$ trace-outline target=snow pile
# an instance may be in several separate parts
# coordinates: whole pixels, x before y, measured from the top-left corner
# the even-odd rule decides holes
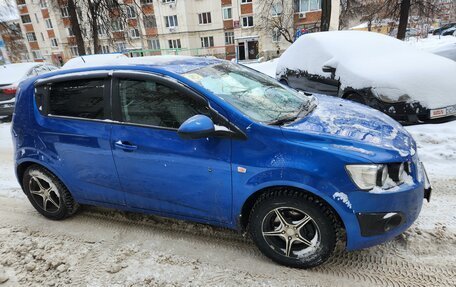
[[[430,52],[456,61],[456,37],[448,36],[443,37],[437,36],[430,36],[424,39],[419,39],[413,38],[406,42],[408,44],[424,51]]]
[[[261,72],[265,74],[275,78],[276,69],[279,59],[274,59],[266,62],[261,63],[257,63],[245,64],[244,65]]]
[[[427,172],[434,176],[451,178],[456,179],[456,121],[452,121],[444,124],[431,124],[411,126],[405,127],[417,142],[418,154],[420,158],[423,162]]]
[[[11,197],[22,197],[24,196],[16,179],[14,171],[13,146],[10,131],[11,124],[0,124],[0,195]]]
[[[328,77],[331,75],[322,71],[323,66],[328,66],[336,68],[336,78],[340,79],[342,89],[348,87],[359,89],[374,87],[374,93],[396,101],[403,97],[409,101],[419,101],[422,105],[432,108],[438,108],[456,104],[456,62],[419,50],[391,37],[372,32],[350,31],[333,31],[302,35],[293,45],[289,47],[279,59],[276,72],[277,76],[285,75],[290,70]]]

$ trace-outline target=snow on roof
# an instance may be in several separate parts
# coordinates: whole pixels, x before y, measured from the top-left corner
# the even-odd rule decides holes
[[[16,83],[23,79],[30,70],[41,63],[16,63],[18,64],[14,64],[0,65],[0,85],[3,85]]]
[[[120,54],[122,57],[113,57],[111,53],[107,55],[84,56],[84,61],[80,57],[72,59],[65,64],[61,69],[69,69],[93,67],[124,65],[130,65],[153,66],[162,68],[175,73],[184,73],[194,69],[200,68],[200,67],[213,64],[220,62],[218,58],[211,57],[178,56],[174,55],[150,56],[140,57],[134,57],[130,58]],[[111,57],[99,57],[102,56],[109,56]]]
[[[121,54],[98,54],[96,55],[88,55],[76,57],[71,59],[66,63],[63,65],[62,69],[69,69],[87,67],[92,67],[111,64],[112,63],[118,60],[123,58],[127,58],[125,55]]]
[[[410,97],[410,101],[419,101],[422,105],[432,108],[438,108],[456,104],[456,62],[414,48],[397,39],[376,33],[359,31],[330,31],[303,35],[291,46],[284,52],[279,61],[276,72],[278,76],[285,74],[287,69],[303,71],[328,78],[329,74],[322,71],[322,66],[330,66],[336,68],[336,77],[340,79],[341,88],[351,87],[355,89],[373,88],[373,93],[397,101],[400,97],[405,98]]]

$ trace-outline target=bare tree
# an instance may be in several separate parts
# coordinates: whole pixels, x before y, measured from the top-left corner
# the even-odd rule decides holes
[[[123,30],[128,27],[140,29],[138,21],[131,21],[132,15],[138,19],[143,13],[141,6],[134,1],[130,3],[123,3],[127,1],[115,0],[52,0],[54,6],[59,8],[67,6],[71,27],[75,37],[75,41],[78,48],[79,55],[86,55],[86,42],[90,43],[94,54],[101,53],[100,36],[104,36],[111,45],[116,41],[129,41],[129,38]]]
[[[320,27],[321,31],[328,31],[330,26],[331,15],[332,5],[331,6],[332,1],[330,0],[321,0],[321,2],[322,8],[321,6],[322,11],[321,18],[321,22]]]
[[[27,53],[27,48],[24,42],[24,38],[19,23],[19,19],[17,19],[17,11],[15,3],[11,0],[7,0],[0,4],[0,37],[4,42],[6,51],[11,62],[20,62],[22,54]]]
[[[266,0],[258,2],[258,11],[257,13],[258,17],[256,28],[263,31],[270,32],[274,31],[282,36],[287,42],[293,43],[294,39],[294,20],[295,8],[291,1],[281,0]]]

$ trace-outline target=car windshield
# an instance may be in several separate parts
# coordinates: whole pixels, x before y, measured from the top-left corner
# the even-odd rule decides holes
[[[221,98],[228,102],[250,118],[256,121],[277,125],[292,121],[305,114],[311,110],[313,103],[312,98],[298,92],[282,85],[272,78],[250,69],[241,65],[228,62],[222,62],[185,73],[183,76],[197,83]]]

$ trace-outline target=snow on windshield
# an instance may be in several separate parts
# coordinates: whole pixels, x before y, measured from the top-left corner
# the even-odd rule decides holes
[[[336,68],[336,78],[340,78],[341,88],[351,87],[357,89],[374,87],[373,92],[381,96],[385,96],[392,100],[396,101],[401,98],[410,102],[418,101],[423,105],[430,108],[438,108],[456,104],[456,62],[419,50],[391,37],[372,32],[350,31],[334,31],[308,34],[301,37],[283,53],[279,61],[276,72],[278,76],[286,73],[288,69],[327,77],[331,75],[322,71],[322,66],[330,66]]]

